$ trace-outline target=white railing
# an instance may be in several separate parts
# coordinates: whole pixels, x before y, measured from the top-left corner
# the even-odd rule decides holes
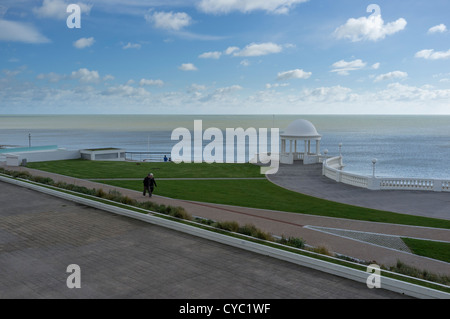
[[[446,192],[450,192],[450,181],[442,181],[442,191]]]
[[[337,182],[368,189],[375,190],[416,190],[425,191],[446,192],[450,192],[450,180],[425,179],[417,178],[397,178],[375,177],[366,176],[342,171],[343,164],[342,163],[342,156],[329,158],[323,161],[323,165],[322,174],[327,177]]]
[[[424,179],[410,179],[390,178],[381,178],[380,181],[380,189],[392,190],[393,189],[401,189],[422,190],[433,190],[434,186],[434,180]]]
[[[304,153],[293,153],[294,157],[294,160],[303,160],[304,158]]]
[[[364,188],[369,188],[369,179],[367,176],[363,176],[355,174],[347,173],[343,173],[345,174],[341,174],[341,181],[342,183],[351,185]]]

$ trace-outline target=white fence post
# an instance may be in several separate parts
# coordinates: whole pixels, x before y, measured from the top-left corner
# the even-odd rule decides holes
[[[443,183],[445,183],[441,180],[434,180],[433,183],[433,191],[436,192],[442,192],[443,188]]]

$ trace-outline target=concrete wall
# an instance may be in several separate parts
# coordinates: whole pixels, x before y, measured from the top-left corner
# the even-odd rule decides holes
[[[61,160],[76,159],[80,158],[80,154],[79,150],[74,150],[56,149],[58,150],[43,151],[21,152],[16,153],[2,154],[2,156],[6,161],[7,165],[12,166],[19,166],[25,158],[27,162],[33,162],[52,161]]]
[[[80,150],[80,157],[83,159],[91,160],[96,161],[94,160],[109,161],[125,161],[126,153],[126,151],[122,149],[107,149],[103,150]]]

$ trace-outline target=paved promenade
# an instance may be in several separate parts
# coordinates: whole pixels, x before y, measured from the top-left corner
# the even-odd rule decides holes
[[[401,295],[381,289],[368,289],[366,285],[272,258],[178,232],[136,220],[95,209],[9,184],[0,181],[0,299],[21,298],[103,298],[232,299],[310,299],[314,298],[353,299],[406,298]],[[77,264],[81,271],[81,289],[69,289],[65,283],[70,273],[66,273],[67,265]],[[178,310],[164,308],[165,312]]]
[[[242,225],[249,223],[272,234],[298,237],[304,239],[308,245],[325,247],[330,251],[364,260],[372,261],[385,266],[395,265],[399,259],[406,264],[421,269],[426,269],[433,273],[450,275],[450,264],[418,256],[402,249],[399,245],[399,236],[445,241],[450,241],[450,230],[421,227],[376,223],[324,217],[232,206],[203,203],[165,198],[155,195],[150,199],[156,203],[183,207],[192,215],[220,221],[235,221]],[[49,177],[57,181],[62,181],[91,188],[102,189],[106,191],[115,190],[140,201],[149,200],[148,197],[143,197],[141,192],[124,189],[90,181],[24,168],[15,168],[29,171],[32,175]],[[395,196],[398,192],[392,192],[391,196]]]

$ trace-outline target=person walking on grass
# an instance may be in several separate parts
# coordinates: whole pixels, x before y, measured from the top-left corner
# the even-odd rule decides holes
[[[157,187],[156,182],[152,173],[149,173],[148,176],[145,177],[143,181],[144,187],[143,197],[144,195],[145,197],[147,190],[149,194],[149,197],[152,197],[152,192],[153,194],[154,187]]]

